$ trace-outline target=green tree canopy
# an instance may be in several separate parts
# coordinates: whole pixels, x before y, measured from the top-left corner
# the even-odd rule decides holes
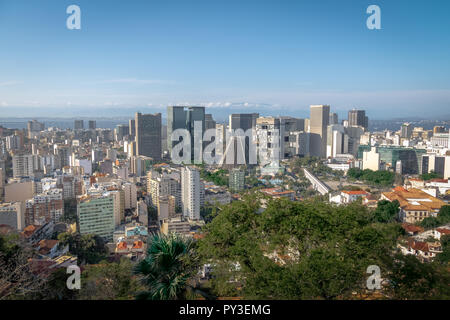
[[[210,224],[205,226],[205,237],[199,241],[199,250],[205,262],[212,263],[219,272],[214,272],[212,287],[217,290],[216,294],[228,294],[230,290],[230,279],[233,279],[236,287],[243,287],[240,291],[234,290],[235,295],[242,295],[246,298],[271,299],[327,299],[349,297],[352,291],[364,290],[367,266],[375,264],[383,267],[383,256],[390,253],[395,246],[396,240],[401,233],[400,225],[387,223],[382,224],[373,222],[373,216],[363,205],[356,203],[338,207],[324,202],[311,200],[300,202],[294,202],[286,199],[270,200],[265,210],[260,214],[260,201],[253,195],[243,201],[235,202],[223,208]],[[221,293],[220,288],[228,290]]]

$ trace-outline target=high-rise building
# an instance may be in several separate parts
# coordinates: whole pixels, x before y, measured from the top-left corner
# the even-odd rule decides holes
[[[346,133],[345,127],[341,125],[337,124],[327,126],[327,151],[326,158],[334,158],[341,154],[347,154],[348,152],[349,141],[349,137]]]
[[[235,165],[250,164],[250,144],[254,142],[253,131],[256,126],[256,120],[259,116],[258,112],[249,114],[232,114],[229,116],[228,137],[226,143],[225,156],[224,163],[231,165]],[[242,130],[242,135],[237,136],[237,130]],[[244,136],[247,132],[249,134]]]
[[[115,140],[118,141],[122,141],[125,136],[129,136],[129,127],[130,126],[121,124],[122,125],[117,125],[115,129]]]
[[[447,131],[445,127],[443,126],[434,126],[433,129],[433,134],[442,133],[446,133]]]
[[[77,212],[79,224],[79,230],[80,234],[93,234],[101,237],[108,241],[112,241],[115,227],[114,223],[115,219],[114,214],[114,196],[110,193],[106,193],[102,195],[95,195],[85,196],[79,199],[77,208]]]
[[[43,123],[38,122],[37,120],[31,120],[33,121],[28,121],[27,125],[28,137],[28,138],[32,138],[35,133],[40,132],[45,130],[45,124]]]
[[[238,192],[244,190],[245,184],[245,172],[246,171],[235,168],[230,171],[229,178],[229,187],[232,192]]]
[[[24,177],[30,177],[34,176],[35,172],[40,170],[40,157],[36,155],[14,155],[12,159],[13,171],[13,178]]]
[[[125,209],[135,209],[137,205],[137,189],[135,184],[133,183],[124,183],[122,186],[122,190],[124,191],[125,195]]]
[[[84,121],[82,120],[74,120],[74,130],[80,130],[84,129]]]
[[[175,217],[175,210],[176,206],[175,205],[176,201],[174,196],[170,195],[163,195],[159,197],[158,202],[157,210],[158,212],[158,220],[162,221]]]
[[[96,125],[96,121],[94,120],[89,120],[88,122],[88,126],[89,130],[95,130],[97,128]]]
[[[329,125],[338,124],[338,117],[337,113],[330,112],[329,121]]]
[[[134,140],[133,139],[135,138],[136,132],[135,120],[134,119],[130,119],[129,122],[129,133],[130,139]]]
[[[150,172],[147,176],[147,192],[151,197],[152,204],[154,207],[158,207],[158,202],[160,197],[166,195],[171,195],[175,197],[175,203],[176,207],[181,207],[181,184],[180,177],[175,175],[171,175],[164,173],[162,175]]]
[[[25,219],[26,225],[36,224],[40,225],[44,224],[49,221],[58,222],[64,213],[64,209],[63,190],[57,188],[55,189],[50,189],[43,192],[34,196],[33,198],[26,201],[26,208]]]
[[[219,158],[219,163],[224,163],[223,158],[225,153],[226,147],[226,136],[227,126],[224,124],[216,124],[216,143],[215,156]]]
[[[401,127],[401,138],[409,139],[411,138],[413,129],[410,123],[403,123]]]
[[[314,156],[324,158],[326,157],[327,135],[327,130],[329,119],[330,105],[310,105],[310,152],[311,156]]]
[[[348,112],[348,126],[352,127],[353,126],[360,126],[366,129],[368,128],[368,119],[365,114],[365,112],[366,111],[362,110],[353,109]]]
[[[201,191],[203,185],[200,180],[200,174],[198,170],[194,168],[190,167],[183,167],[181,170],[181,200],[183,216],[191,220],[200,220],[200,212],[202,191],[204,192],[204,187]]]
[[[136,113],[135,117],[136,133],[136,151],[137,155],[141,155],[150,157],[156,160],[160,160],[162,155],[161,142],[161,125],[162,121],[161,117],[161,113],[153,114],[146,114]]]
[[[301,131],[291,131],[288,138],[289,140],[289,147],[284,149],[288,151],[290,156],[308,156],[310,153],[310,134],[309,132]]]
[[[212,114],[205,114],[205,130],[211,129],[215,129],[216,125],[216,121],[213,119]]]
[[[257,143],[258,155],[263,157],[266,159],[259,159],[260,161],[262,160],[266,163],[269,163],[273,161],[278,161],[284,158],[284,133],[285,129],[284,124],[282,125],[279,118],[269,117],[258,117],[256,120],[255,130],[256,136],[255,142]],[[283,136],[283,143],[281,143],[282,138]]]
[[[195,107],[173,106],[167,106],[167,141],[169,154],[171,157],[172,150],[175,145],[180,142],[172,141],[172,133],[178,129],[184,129],[189,132],[191,139],[191,160],[202,160],[203,145],[202,138],[205,131],[205,107]],[[200,136],[195,137],[195,130],[194,130],[196,122],[201,122],[198,124],[202,130],[196,133]]]

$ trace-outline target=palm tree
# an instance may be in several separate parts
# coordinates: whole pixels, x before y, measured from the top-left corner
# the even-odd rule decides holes
[[[158,234],[153,235],[149,240],[149,246],[147,252],[147,257],[136,266],[135,273],[141,276],[144,286],[149,289],[137,295],[137,299],[160,300],[182,300],[195,297],[197,293],[202,295],[209,300],[211,297],[197,288],[195,284],[195,278],[199,269],[199,262],[198,257],[194,249],[195,244],[193,240],[184,237],[174,233],[168,235]]]

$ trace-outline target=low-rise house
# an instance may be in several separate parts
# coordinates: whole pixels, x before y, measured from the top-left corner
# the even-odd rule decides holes
[[[353,202],[358,199],[363,198],[361,199],[366,199],[369,195],[369,193],[361,190],[355,190],[351,191],[349,190],[345,190],[340,192],[340,194],[334,195],[333,196],[330,192],[329,200],[330,202],[338,204],[347,204]]]
[[[414,239],[408,239],[406,243],[398,245],[403,254],[407,255],[408,254],[412,254],[418,257],[421,261],[426,262],[432,261],[436,256],[438,254],[442,252],[441,245],[439,241],[430,242],[426,241],[418,241]]]
[[[274,199],[284,198],[288,198],[290,200],[294,200],[295,196],[295,191],[289,190],[284,190],[280,188],[267,188],[265,189],[261,189],[260,191],[264,194],[273,198]]]

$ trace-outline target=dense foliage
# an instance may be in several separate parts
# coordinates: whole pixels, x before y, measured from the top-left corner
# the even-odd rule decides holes
[[[420,222],[420,225],[426,229],[436,228],[437,227],[450,223],[450,205],[446,205],[441,207],[437,216],[438,217],[428,217],[424,219]]]
[[[397,217],[399,210],[399,206],[400,208],[399,201],[395,200],[391,202],[386,200],[381,200],[377,202],[377,207],[374,212],[374,217],[377,222],[387,223],[395,221]]]
[[[223,169],[220,169],[214,172],[210,172],[205,169],[201,168],[200,175],[203,180],[212,182],[216,185],[221,186],[228,186],[228,171]]]
[[[347,175],[349,178],[362,181],[368,184],[378,186],[392,186],[394,182],[395,178],[395,173],[388,171],[373,171],[369,169],[362,170],[358,168],[352,168],[348,170]]]
[[[205,227],[205,236],[199,243],[199,251],[204,261],[212,264],[214,269],[211,285],[216,294],[226,296],[235,295],[251,299],[339,299],[352,298],[354,292],[361,294],[366,293],[367,267],[371,265],[379,265],[382,277],[395,271],[395,285],[389,285],[385,292],[395,298],[413,298],[419,289],[413,284],[408,284],[410,279],[423,281],[423,287],[434,287],[428,294],[421,292],[416,296],[423,298],[436,298],[448,296],[448,288],[436,285],[436,281],[444,279],[443,273],[436,267],[420,267],[420,262],[414,257],[394,256],[397,239],[402,233],[400,225],[395,223],[389,223],[391,209],[376,213],[370,211],[360,204],[354,203],[347,206],[335,206],[324,202],[314,201],[293,202],[285,199],[271,200],[267,203],[267,207],[261,214],[259,198],[249,197],[245,201],[235,202],[223,208],[210,224]],[[401,271],[410,271],[409,279],[401,278]],[[421,276],[422,271],[428,272]],[[411,271],[408,266],[414,266]]]
[[[437,173],[436,173],[432,171],[432,172],[424,174],[423,174],[420,176],[422,180],[427,181],[438,178],[442,178],[442,176]]]
[[[63,233],[57,236],[62,245],[69,245],[69,252],[74,255],[78,257],[78,264],[95,264],[106,258],[107,253],[108,251],[105,245],[104,241],[101,237],[94,235],[82,235],[78,233]]]

